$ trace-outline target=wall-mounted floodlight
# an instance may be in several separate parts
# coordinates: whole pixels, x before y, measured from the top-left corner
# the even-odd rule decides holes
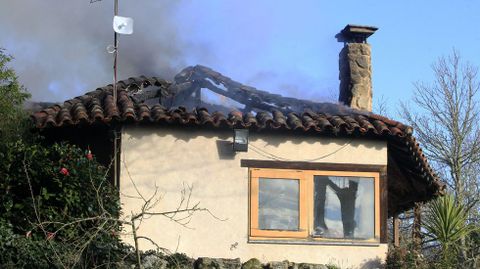
[[[248,129],[234,129],[234,133],[233,150],[237,152],[247,152],[248,150],[248,139],[249,133]]]
[[[133,19],[129,17],[115,16],[114,15],[113,24],[113,28],[116,33],[129,35],[133,33]]]

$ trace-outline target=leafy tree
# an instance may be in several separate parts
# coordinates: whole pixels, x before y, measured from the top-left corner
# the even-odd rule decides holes
[[[107,181],[106,168],[101,166],[90,153],[68,144],[45,145],[40,135],[30,135],[32,124],[22,106],[24,101],[30,96],[26,90],[19,82],[14,70],[8,66],[13,58],[0,49],[0,232],[0,268],[51,268],[92,267],[100,265],[108,267],[111,261],[120,260],[119,255],[123,255],[124,248],[118,238],[119,226],[117,220],[120,208],[117,190]]]
[[[0,48],[0,123],[0,137],[1,141],[11,140],[20,135],[25,123],[26,115],[22,108],[23,102],[31,96],[19,82],[14,70],[7,65],[14,59],[6,53],[4,49]]]

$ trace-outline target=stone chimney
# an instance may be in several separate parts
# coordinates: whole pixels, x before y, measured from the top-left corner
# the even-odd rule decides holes
[[[339,33],[335,36],[339,42],[343,42],[344,46],[339,55],[339,71],[340,87],[339,102],[356,109],[372,111],[372,107],[371,54],[370,45],[366,43],[367,38],[375,32],[378,28],[369,26],[350,25],[349,24]]]

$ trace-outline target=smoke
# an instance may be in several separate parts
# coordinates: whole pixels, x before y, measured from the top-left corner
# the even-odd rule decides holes
[[[32,94],[32,99],[36,101],[61,101],[113,82],[113,55],[106,52],[106,47],[113,43],[112,21],[113,17],[113,0],[104,0],[92,3],[88,0],[63,1],[59,0],[17,0],[2,2],[0,9],[0,45],[16,58],[12,64],[20,80]],[[182,2],[178,0],[146,1],[130,1],[120,1],[119,15],[134,17],[134,34],[130,36],[119,36],[119,64],[118,77],[122,79],[140,75],[154,75],[171,79],[185,64],[185,50],[196,50],[195,46],[182,41],[173,19],[177,8]]]
[[[324,84],[320,86],[311,76],[294,71],[286,72],[261,71],[254,74],[245,81],[245,85],[253,85],[260,89],[281,94],[281,95],[291,97],[318,102],[329,102],[336,103],[338,99],[338,80],[335,78],[329,81],[326,79]],[[271,89],[273,84],[274,89]]]
[[[288,96],[317,101],[335,101],[338,87],[337,54],[339,45],[331,39],[336,29],[325,32],[327,48],[318,49],[316,40],[310,35],[304,37],[296,36],[299,29],[305,29],[304,20],[286,20],[279,13],[265,21],[265,10],[269,10],[274,1],[267,2],[209,1],[153,0],[120,0],[119,15],[134,18],[134,34],[129,36],[119,35],[119,55],[118,80],[140,75],[155,76],[172,80],[175,75],[188,65],[202,64],[245,84],[264,90]],[[0,2],[0,45],[15,57],[13,65],[21,81],[32,94],[33,101],[63,101],[111,83],[113,79],[113,55],[107,53],[106,46],[113,44],[113,0],[103,0],[92,3],[88,0],[63,1],[59,0],[17,0]],[[280,5],[289,14],[290,7],[299,5],[292,3]],[[316,49],[308,51],[309,46]],[[328,52],[320,55],[318,51]],[[299,43],[308,45],[303,48]]]

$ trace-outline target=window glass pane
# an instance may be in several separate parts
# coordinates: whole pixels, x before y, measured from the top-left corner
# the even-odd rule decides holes
[[[329,238],[364,239],[370,239],[374,238],[375,215],[374,204],[374,178],[349,177],[327,176],[314,176],[315,191],[314,194],[314,235]]]
[[[293,179],[281,179],[259,178],[259,192],[258,219],[259,229],[264,230],[284,230],[299,231],[299,180]]]

